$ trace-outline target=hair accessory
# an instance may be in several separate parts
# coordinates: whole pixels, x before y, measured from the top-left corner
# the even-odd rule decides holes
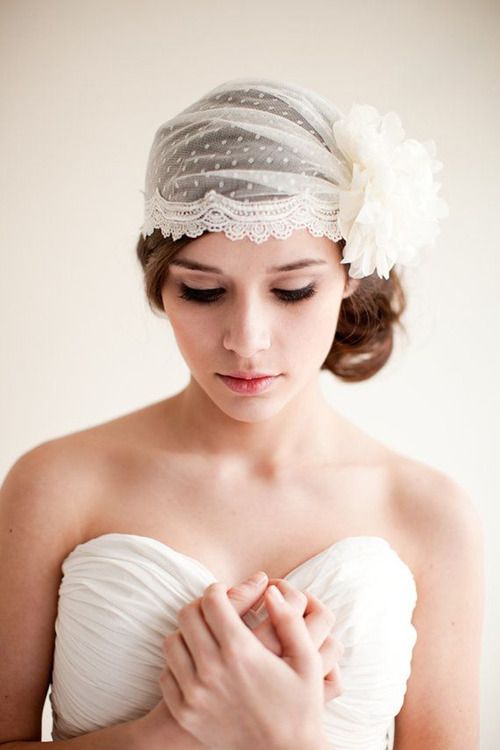
[[[156,130],[149,156],[145,179],[143,238],[159,227],[164,237],[198,237],[205,231],[222,232],[233,241],[247,237],[259,245],[271,236],[285,240],[297,228],[306,228],[314,236],[346,241],[341,262],[349,265],[349,275],[357,279],[375,272],[387,280],[393,264],[416,266],[421,249],[433,246],[439,232],[438,220],[449,215],[447,203],[437,195],[440,185],[432,176],[443,167],[437,159],[434,141],[420,142],[406,138],[399,118],[393,111],[382,117],[373,106],[354,103],[346,117],[327,99],[303,86],[261,78],[230,80],[213,89]]]

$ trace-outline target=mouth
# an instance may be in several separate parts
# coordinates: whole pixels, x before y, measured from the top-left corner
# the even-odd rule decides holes
[[[222,381],[231,391],[244,395],[254,395],[269,389],[282,375],[262,375],[254,377],[244,377],[230,376],[217,373],[217,375]]]
[[[216,373],[219,375],[226,377],[231,377],[237,379],[252,380],[267,377],[275,377],[280,374],[275,374],[260,372],[249,372],[236,370],[226,374],[222,373]]]

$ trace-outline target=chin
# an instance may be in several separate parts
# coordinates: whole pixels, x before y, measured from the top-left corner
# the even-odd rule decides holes
[[[249,423],[256,423],[268,420],[278,414],[287,404],[289,400],[282,394],[278,395],[262,394],[259,396],[242,396],[228,391],[224,398],[219,394],[211,396],[212,402],[227,416],[237,421]]]

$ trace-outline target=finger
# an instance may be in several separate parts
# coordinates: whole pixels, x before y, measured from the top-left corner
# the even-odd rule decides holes
[[[344,651],[344,646],[339,640],[329,635],[319,650],[322,661],[322,670],[324,677],[323,686],[324,684],[324,703],[326,703],[342,694],[343,689],[341,669],[341,661]]]
[[[279,588],[285,599],[291,606],[302,614],[305,612],[308,601],[306,594],[302,591],[298,589],[290,582],[286,579],[274,578],[269,578],[269,585],[274,585]]]
[[[264,646],[277,655],[281,655],[282,651],[282,645],[268,616],[252,630],[253,634],[259,639]],[[269,579],[270,584],[272,582],[279,588],[287,602],[302,616],[307,604],[307,599],[303,592],[297,589],[285,579],[275,579]],[[262,603],[256,607],[251,609],[257,616],[266,605],[265,597],[262,597]]]
[[[338,639],[337,639],[329,635],[319,649],[319,653],[322,659],[323,669],[323,675],[327,680],[330,671],[340,664],[344,650],[343,646]]]
[[[176,631],[175,633],[171,634],[164,639],[163,649],[166,659],[167,666],[175,678],[178,686],[182,692],[187,681],[193,680],[196,676],[196,667],[189,650],[180,631]]]
[[[236,642],[240,642],[242,646],[252,647],[255,642],[255,637],[237,613],[227,595],[227,586],[220,582],[215,582],[206,588],[200,603],[200,607],[206,622],[216,642],[221,649],[232,651]]]
[[[336,622],[336,617],[334,613],[313,594],[306,590],[307,603],[304,614],[304,619],[311,638],[316,648],[319,648],[332,631]]]
[[[178,719],[180,708],[183,704],[184,700],[182,692],[179,685],[176,680],[168,665],[166,665],[161,673],[159,682],[163,698],[170,712],[175,719]]]
[[[328,676],[323,679],[324,705],[333,699],[338,697],[342,694],[344,689],[341,671],[338,665],[332,669]]]
[[[324,680],[326,683],[333,684],[340,686],[341,684],[341,666],[337,663],[332,666],[327,675],[324,676]]]
[[[341,684],[341,669],[339,664],[335,664],[324,677],[324,682],[326,683],[338,685]]]
[[[214,637],[209,626],[206,621],[201,608],[202,599],[196,600],[185,606],[178,613],[177,618],[180,632],[194,664],[194,670],[199,674],[204,672],[208,662],[212,662],[219,659],[219,650],[217,642]]]
[[[241,618],[249,609],[255,608],[256,604],[261,597],[267,586],[268,579],[267,574],[263,571],[259,571],[253,576],[228,589],[227,594],[236,611]]]
[[[309,675],[312,669],[316,673],[319,663],[318,655],[310,637],[303,617],[287,603],[277,587],[271,585],[266,592],[266,606],[271,622],[275,629],[282,645],[282,658],[289,662],[294,670],[305,675]],[[273,592],[279,592],[276,597]]]
[[[271,579],[270,577],[269,582],[279,587],[288,602],[297,607],[301,606],[301,613],[303,613],[305,622],[311,638],[314,644],[318,649],[332,630],[336,620],[336,615],[313,594],[307,590],[303,591],[297,589],[289,582],[284,579]],[[299,596],[304,605],[299,604]]]

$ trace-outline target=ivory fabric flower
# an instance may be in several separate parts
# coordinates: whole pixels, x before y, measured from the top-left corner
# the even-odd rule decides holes
[[[418,251],[425,246],[433,246],[439,233],[439,219],[449,216],[448,204],[437,194],[441,186],[432,176],[444,166],[435,158],[436,150],[434,141],[421,142],[406,138],[400,119],[396,113],[390,112],[381,116],[374,106],[354,103],[346,117],[338,119],[332,126],[337,145],[352,167],[350,183],[340,186],[338,224],[346,243],[341,263],[351,263],[349,275],[359,279],[376,271],[381,278],[389,278],[389,272],[396,262],[412,266],[418,262]]]

